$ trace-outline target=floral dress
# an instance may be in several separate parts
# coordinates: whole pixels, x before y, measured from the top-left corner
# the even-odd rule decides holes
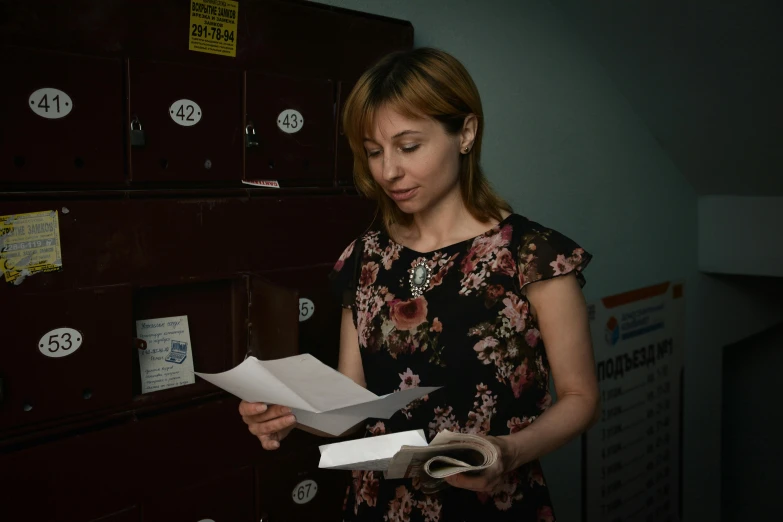
[[[444,387],[408,405],[388,420],[368,419],[365,437],[422,428],[430,441],[440,430],[497,436],[512,434],[531,424],[550,404],[549,365],[541,336],[522,289],[530,283],[574,272],[582,287],[585,283],[582,271],[592,256],[562,234],[513,213],[482,235],[425,254],[395,243],[385,232],[374,229],[346,247],[330,276],[346,307],[352,308],[368,390],[380,395],[417,386],[440,386]],[[518,521],[553,522],[555,518],[541,465],[537,459],[504,476],[500,489],[491,495],[450,487],[433,494],[425,494],[414,479],[385,480],[381,472],[353,471],[353,485],[347,489],[344,521],[437,522]],[[418,297],[410,286],[414,268],[423,262],[429,269],[429,280]]]

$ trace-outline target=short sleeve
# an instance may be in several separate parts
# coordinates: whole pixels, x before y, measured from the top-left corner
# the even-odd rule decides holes
[[[554,230],[536,224],[524,233],[518,247],[518,276],[521,289],[528,284],[568,274],[574,273],[581,287],[585,286],[586,282],[583,271],[592,259],[592,255],[568,237]]]
[[[358,240],[354,240],[347,246],[338,259],[329,275],[332,293],[343,308],[353,308],[355,303],[356,289],[355,279],[357,261],[356,256],[354,251]]]

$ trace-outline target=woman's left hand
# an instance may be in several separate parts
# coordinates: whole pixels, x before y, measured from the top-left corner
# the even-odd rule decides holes
[[[485,437],[495,445],[498,451],[498,459],[492,466],[483,470],[477,474],[470,474],[462,473],[450,476],[445,479],[451,486],[464,489],[492,494],[502,482],[503,475],[513,470],[511,463],[512,461],[512,453],[510,443],[506,436],[495,437],[491,436]]]

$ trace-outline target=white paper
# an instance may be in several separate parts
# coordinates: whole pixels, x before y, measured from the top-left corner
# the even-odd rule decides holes
[[[402,446],[428,446],[423,430],[416,430],[371,437],[319,446],[321,456],[318,468],[336,469],[385,471],[394,455],[399,451]]]
[[[196,375],[246,401],[283,405],[291,408],[299,423],[332,435],[339,435],[366,418],[380,418],[387,419],[414,400],[434,391],[440,387],[417,387],[379,397],[309,354],[304,354],[265,362],[251,356],[231,370],[216,374],[195,373]]]
[[[142,320],[136,322],[137,338],[144,340],[147,344],[147,348],[139,351],[139,357],[142,386],[142,393],[146,393],[195,383],[195,377],[193,373],[193,358],[187,316],[172,317]]]

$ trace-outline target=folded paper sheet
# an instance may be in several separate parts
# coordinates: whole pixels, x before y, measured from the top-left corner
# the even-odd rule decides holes
[[[263,361],[251,356],[230,371],[214,374],[194,372],[197,376],[246,401],[283,405],[291,408],[299,423],[332,435],[339,435],[366,418],[380,418],[387,419],[414,400],[434,391],[440,387],[420,387],[403,390],[379,397],[309,354],[304,354],[275,360]]]

